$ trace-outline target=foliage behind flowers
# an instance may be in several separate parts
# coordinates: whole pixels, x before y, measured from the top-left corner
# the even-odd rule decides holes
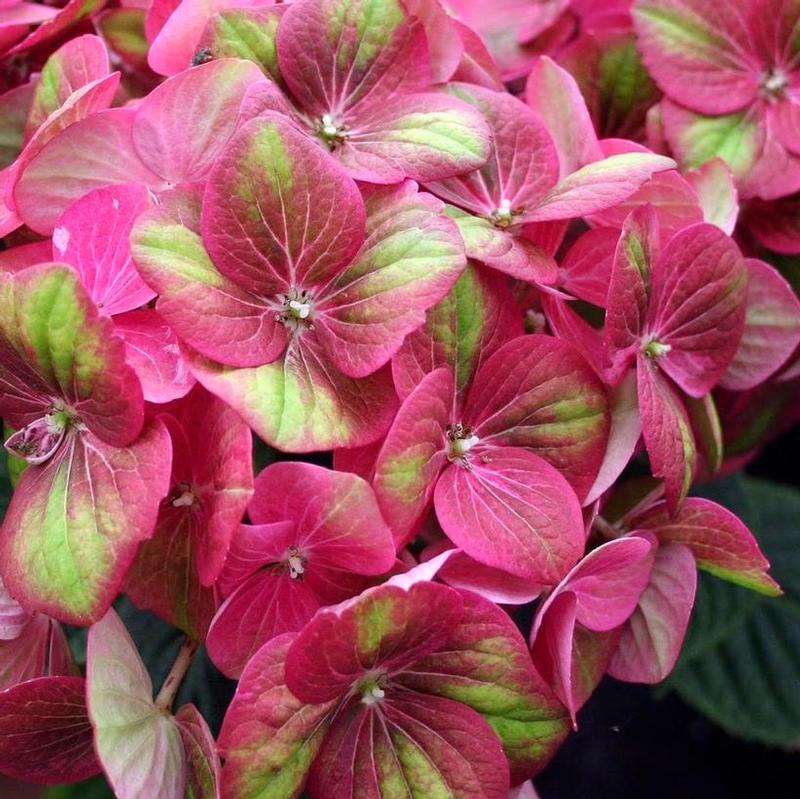
[[[740,468],[800,416],[800,306],[795,291],[800,243],[800,4],[793,0],[584,2],[372,0],[66,2],[49,6],[14,0],[0,6],[0,405],[13,490],[0,537],[0,773],[29,782],[66,784],[103,772],[117,799],[325,799],[414,796],[489,799],[533,796],[530,779],[546,767],[604,675],[652,685],[670,676],[680,655],[696,596],[699,569],[773,603],[788,603],[746,521],[692,487]],[[118,611],[122,594],[184,636],[175,659],[156,684]],[[237,687],[221,722],[176,697],[200,648]],[[528,605],[534,620],[521,631],[513,620]],[[785,591],[794,593],[790,571],[776,564]]]

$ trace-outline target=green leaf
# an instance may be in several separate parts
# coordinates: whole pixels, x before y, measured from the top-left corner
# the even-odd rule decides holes
[[[683,699],[734,735],[772,745],[796,744],[800,739],[800,490],[739,475],[702,487],[704,495],[719,502],[740,515],[757,537],[764,552],[773,565],[772,574],[786,592],[784,596],[773,598],[762,596],[702,573],[696,603],[683,653],[669,684]]]

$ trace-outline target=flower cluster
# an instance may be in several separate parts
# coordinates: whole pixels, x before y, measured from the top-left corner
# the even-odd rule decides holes
[[[770,596],[781,592],[750,530],[728,509],[688,494],[694,483],[738,468],[799,414],[800,301],[771,261],[800,252],[800,6],[796,0],[550,0],[292,0],[76,0],[49,4],[4,0],[0,6],[0,403],[13,494],[0,535],[0,773],[38,782],[76,781],[103,770],[118,799],[309,799],[429,797],[496,799],[527,795],[605,673],[627,682],[658,683],[677,662],[694,600],[698,568]],[[185,633],[185,643],[159,693],[112,604],[121,593]],[[199,646],[238,687],[217,740],[193,704],[171,711],[180,682]],[[76,664],[62,624],[89,628],[85,672]],[[528,605],[534,622],[520,633],[510,611]]]

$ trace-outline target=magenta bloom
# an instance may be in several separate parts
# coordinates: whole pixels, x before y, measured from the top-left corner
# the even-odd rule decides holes
[[[605,387],[588,365],[567,343],[546,335],[508,337],[514,332],[513,301],[500,281],[470,268],[440,305],[430,311],[426,326],[409,337],[393,363],[395,383],[403,402],[376,460],[374,483],[381,506],[399,541],[404,542],[419,527],[432,503],[444,532],[460,548],[480,562],[542,584],[555,584],[578,559],[584,546],[583,524],[576,489],[582,497],[595,479],[608,436]],[[468,329],[470,346],[458,345]]]
[[[219,588],[227,598],[213,622],[207,642],[210,655],[218,667],[228,675],[238,677],[253,654],[268,641],[282,633],[299,631],[321,606],[336,603],[361,591],[368,583],[361,575],[377,576],[388,572],[395,562],[395,546],[369,485],[357,476],[301,463],[283,462],[268,467],[257,478],[255,495],[247,509],[252,525],[241,525],[219,579]]]
[[[255,104],[289,115],[298,127],[332,154],[355,179],[381,184],[396,183],[406,178],[424,181],[453,176],[483,166],[490,152],[490,134],[480,114],[466,103],[433,88],[433,71],[442,72],[441,37],[461,45],[450,29],[447,16],[431,1],[409,3],[399,0],[296,0],[284,10],[237,12],[266,39],[273,39],[275,57],[265,66],[285,95],[276,89],[251,98]],[[227,54],[228,25],[221,24],[204,38],[209,52]],[[426,36],[426,23],[435,26],[430,39]],[[438,79],[445,79],[453,64]]]
[[[800,190],[800,49],[796,34],[796,5],[785,0],[749,0],[720,4],[710,0],[635,0],[633,14],[645,63],[667,98],[662,109],[664,128],[670,145],[683,166],[696,167],[718,154],[724,157],[732,167],[744,196],[758,196],[769,199]]]
[[[190,188],[165,195],[160,206],[140,217],[132,236],[134,256],[142,276],[160,294],[157,309],[194,352],[186,351],[198,381],[237,410],[261,437],[284,450],[305,451],[369,443],[385,432],[394,410],[394,392],[386,365],[407,334],[423,323],[425,310],[445,295],[464,267],[463,247],[454,224],[441,213],[443,205],[430,195],[418,193],[413,182],[359,192],[357,185],[334,159],[297,130],[286,117],[271,113],[247,123],[233,138],[211,170],[204,196]]]
[[[476,595],[428,582],[418,582],[406,590],[392,583],[377,587],[342,605],[320,611],[299,635],[282,635],[264,646],[247,665],[224,722],[219,743],[226,762],[222,774],[222,792],[228,799],[253,799],[278,783],[286,796],[299,797],[305,783],[311,799],[327,799],[333,795],[357,796],[361,790],[383,797],[398,783],[420,793],[432,786],[464,799],[507,799],[509,783],[517,784],[543,768],[566,731],[563,709],[534,671],[522,640],[510,619],[498,607]]]

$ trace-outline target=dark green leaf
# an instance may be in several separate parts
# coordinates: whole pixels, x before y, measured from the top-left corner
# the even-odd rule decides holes
[[[772,564],[771,572],[786,593],[780,598],[767,598],[704,574],[700,578],[697,599],[687,640],[678,665],[669,682],[684,700],[714,720],[732,734],[769,744],[784,745],[800,742],[800,491],[790,487],[736,475],[703,487],[701,493],[733,510],[747,522]]]

